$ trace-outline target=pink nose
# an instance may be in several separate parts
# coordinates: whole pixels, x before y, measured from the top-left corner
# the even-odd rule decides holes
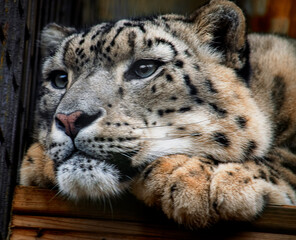
[[[82,115],[82,111],[77,111],[68,115],[59,113],[59,114],[56,115],[56,121],[58,126],[64,130],[64,131],[69,137],[74,138],[75,138],[79,130],[80,129],[75,126],[75,123],[80,116]]]

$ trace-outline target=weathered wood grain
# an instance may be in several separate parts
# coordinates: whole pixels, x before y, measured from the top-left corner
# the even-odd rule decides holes
[[[167,219],[159,210],[148,208],[141,202],[131,195],[127,195],[122,198],[111,201],[99,202],[83,202],[77,203],[68,201],[62,196],[58,196],[56,192],[45,189],[41,189],[33,187],[26,187],[18,186],[15,191],[15,194],[13,202],[13,212],[17,214],[31,214],[38,215],[45,214],[51,216],[82,217],[93,218],[116,219],[124,219],[130,221],[141,221],[145,222],[158,220],[161,221]]]
[[[56,191],[52,191],[45,189],[40,189],[33,187],[26,187],[18,186],[15,191],[13,203],[13,215],[11,225],[11,239],[35,239],[39,236],[42,239],[145,239],[224,239],[296,239],[296,207],[288,206],[268,206],[264,214],[253,223],[222,223],[209,230],[197,231],[192,231],[169,220],[159,211],[155,209],[146,207],[143,203],[137,200],[132,195],[127,195],[118,200],[114,200],[109,203],[75,203],[57,195]]]
[[[12,234],[10,240],[34,240],[38,239],[49,240],[99,240],[127,240],[131,239],[136,240],[145,240],[148,238],[147,235],[131,235],[103,233],[78,232],[74,231],[61,231],[51,230],[29,229],[15,229]],[[228,240],[291,240],[295,239],[295,236],[283,234],[282,235],[269,233],[251,232],[242,232],[227,237]],[[209,236],[204,234],[196,234],[190,239],[201,240],[209,240],[226,239],[222,236],[214,235]],[[158,237],[154,236],[152,240],[176,239],[176,237],[171,237],[164,234],[163,237]],[[179,239],[186,240],[188,236],[179,236]]]

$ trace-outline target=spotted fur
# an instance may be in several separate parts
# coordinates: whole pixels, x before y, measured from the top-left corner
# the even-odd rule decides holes
[[[296,114],[294,110],[296,82],[296,45],[294,40],[271,35],[246,34],[245,19],[241,11],[234,3],[222,0],[214,0],[188,17],[177,15],[164,15],[148,18],[128,19],[110,23],[103,23],[82,31],[53,24],[48,25],[42,32],[42,40],[44,59],[42,71],[43,78],[36,118],[35,137],[36,143],[30,147],[24,159],[21,170],[21,183],[25,185],[57,186],[61,193],[75,199],[85,197],[95,199],[117,195],[128,189],[148,205],[161,207],[168,217],[192,227],[205,227],[222,220],[251,220],[261,213],[267,203],[280,204],[296,204],[296,147],[295,142]]]

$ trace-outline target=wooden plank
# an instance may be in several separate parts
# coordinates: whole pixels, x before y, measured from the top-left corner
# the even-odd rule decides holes
[[[144,225],[140,223],[120,221],[114,221],[94,219],[73,218],[53,217],[37,216],[17,215],[12,216],[12,223],[11,227],[38,228],[45,229],[66,230],[82,232],[109,233],[129,234],[138,235],[156,236],[159,235],[157,225],[147,224]],[[162,228],[161,231],[170,230]]]
[[[35,187],[28,187],[18,186],[15,190],[15,194],[13,202],[13,212],[16,214],[28,214],[54,216],[88,218],[131,221],[146,222],[170,223],[162,213],[155,209],[146,207],[143,203],[137,200],[133,196],[129,195],[117,200],[111,201],[110,205],[106,204],[92,203],[94,204],[74,203],[56,195],[56,192],[45,189],[39,189]],[[251,224],[252,227],[258,229],[266,229],[269,231],[274,230],[283,232],[296,233],[296,206],[268,206],[261,217]]]
[[[105,238],[106,240],[106,236],[104,234],[90,233],[84,233],[64,231],[53,231],[49,230],[31,229],[14,229],[10,237],[10,240],[36,240],[36,238],[41,238],[45,240],[78,240],[76,239],[95,240]],[[108,235],[108,240],[111,239]],[[116,238],[111,238],[114,239]]]
[[[91,220],[87,219],[69,218],[46,217],[34,216],[28,216],[14,215],[12,221],[12,227],[17,227],[34,228],[35,236],[42,235],[42,239],[48,230],[54,229],[54,235],[66,236],[67,232],[70,236],[76,235],[82,237],[86,237],[87,235],[94,236],[94,233],[104,236],[114,237],[119,236],[122,240],[122,236],[126,236],[127,239],[131,237],[138,239],[145,239],[149,238],[158,239],[215,239],[219,236],[225,239],[296,239],[295,235],[265,233],[253,232],[223,232],[223,235],[219,232],[197,232],[181,229],[183,230],[170,228],[154,224],[146,224],[117,221]],[[43,231],[39,230],[43,228]],[[49,235],[50,231],[48,231]]]
[[[143,203],[139,201],[132,195],[127,195],[121,198],[99,203],[99,202],[94,203],[88,202],[89,203],[81,202],[79,203],[68,201],[64,197],[56,195],[56,191],[51,191],[47,189],[41,189],[34,187],[17,186],[15,190],[15,195],[13,201],[13,212],[17,214],[36,214],[40,215],[44,214],[49,216],[80,217],[92,218],[111,219],[124,219],[130,221],[139,221],[146,222],[158,220],[160,222],[166,220],[166,217],[159,211],[155,209],[146,207]]]
[[[39,188],[18,186],[15,190],[15,194],[13,202],[13,215],[11,225],[11,239],[35,239],[40,235],[44,239],[145,239],[149,238],[154,239],[215,239],[219,238],[235,240],[240,239],[296,239],[296,207],[290,206],[268,206],[264,214],[253,223],[222,223],[208,230],[192,231],[176,224],[172,221],[167,219],[160,211],[147,207],[141,202],[137,200],[131,195],[124,196],[119,201],[111,201],[112,208],[103,204],[95,203],[90,204],[82,203],[73,203],[60,196],[56,196],[57,192]]]
[[[296,234],[296,206],[268,206],[263,213],[263,215],[254,222],[253,225],[256,229],[264,229],[265,231],[278,232],[290,232]]]
[[[101,240],[105,239],[112,240],[125,240],[132,239],[143,240],[147,239],[146,237],[142,236],[132,237],[129,235],[125,235],[101,233],[79,232],[73,231],[62,231],[50,230],[30,229],[15,229],[10,237],[10,240],[35,240],[39,238],[39,239],[48,240],[96,240],[100,239]],[[160,239],[162,238],[153,238],[155,240]]]
[[[182,240],[186,239],[188,240],[192,239],[199,240],[214,240],[218,239],[231,240],[295,240],[296,236],[284,234],[265,233],[257,232],[243,232],[231,234],[230,233],[222,235],[220,235],[213,233],[208,234],[200,233],[177,235],[173,235],[172,233],[163,231],[161,236],[154,235],[153,237],[149,236],[145,233],[142,235],[138,235],[131,233],[126,234],[120,233],[100,232],[96,233],[90,232],[68,231],[51,230],[43,229],[31,229],[17,228],[12,231],[12,233],[9,240],[34,240],[38,239],[51,240],[81,240],[86,239],[93,240],[91,239],[120,240],[125,240],[129,239],[140,240],[148,239],[149,238],[154,240],[173,239],[177,240],[178,239]]]

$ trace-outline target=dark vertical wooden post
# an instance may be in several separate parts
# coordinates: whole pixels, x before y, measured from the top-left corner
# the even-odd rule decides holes
[[[20,152],[16,149],[19,149],[20,141],[19,137],[21,133],[20,129],[21,127],[24,110],[21,98],[22,86],[23,61],[25,45],[28,37],[26,26],[27,8],[27,0],[9,1],[0,0],[0,90],[0,176],[0,223],[1,239],[5,239],[7,233],[7,229],[9,218],[11,197],[16,177],[17,162]]]

